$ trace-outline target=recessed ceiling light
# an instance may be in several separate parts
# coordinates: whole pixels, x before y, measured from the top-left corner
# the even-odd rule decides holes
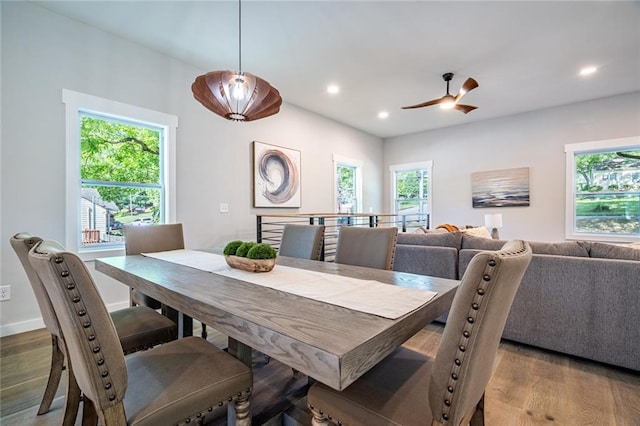
[[[389,113],[386,111],[382,111],[378,113],[378,118],[383,119],[385,119],[389,117]]]
[[[589,66],[581,69],[579,74],[582,76],[587,76],[593,74],[597,71],[597,67],[593,66]]]
[[[341,91],[340,90],[339,86],[338,86],[334,84],[327,86],[327,93],[332,94],[337,94]]]

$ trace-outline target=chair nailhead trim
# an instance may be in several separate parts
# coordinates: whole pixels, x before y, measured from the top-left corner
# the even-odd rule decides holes
[[[206,419],[206,413],[214,411],[214,406],[212,405],[194,414],[190,417],[185,419],[177,425],[189,424],[194,421],[198,424],[202,424]],[[221,407],[227,402],[230,402],[236,399],[232,396],[227,398],[227,401],[219,401],[216,408]],[[251,392],[251,388],[247,388],[245,392],[249,395]],[[242,392],[238,392],[237,394],[239,398],[242,396]]]
[[[87,344],[94,355],[95,363],[98,372],[98,376],[102,378],[103,382],[103,388],[106,394],[106,400],[113,402],[117,400],[117,393],[112,384],[109,377],[109,370],[101,353],[101,346],[92,324],[91,316],[82,300],[81,295],[66,264],[64,256],[55,256],[53,265],[60,277],[62,285],[71,301],[77,305],[77,316],[75,317],[84,331]]]
[[[455,396],[455,389],[463,363],[468,344],[467,341],[472,336],[475,323],[482,303],[482,299],[491,281],[493,269],[497,264],[496,259],[489,259],[484,273],[478,284],[477,290],[469,309],[463,331],[458,344],[458,349],[453,361],[451,372],[445,395],[443,399],[442,413],[441,417],[446,424],[449,419],[450,408],[453,404],[453,399]]]

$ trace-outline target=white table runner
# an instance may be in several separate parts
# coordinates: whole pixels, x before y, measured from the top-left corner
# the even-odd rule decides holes
[[[335,305],[391,319],[396,319],[420,307],[436,296],[435,292],[387,284],[371,280],[365,280],[278,265],[272,271],[265,273],[254,273],[232,268],[228,266],[223,256],[195,250],[175,250],[155,253],[142,253],[142,255],[221,275]]]

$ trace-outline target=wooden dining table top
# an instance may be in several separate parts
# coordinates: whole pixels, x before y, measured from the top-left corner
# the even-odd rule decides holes
[[[377,281],[388,284],[422,289],[437,292],[436,296],[417,309],[396,319],[390,319],[342,307],[182,265],[141,255],[130,255],[98,259],[94,262],[96,270],[124,283],[225,334],[242,346],[245,354],[254,348],[319,381],[338,390],[344,389],[417,332],[449,309],[459,282],[454,280],[340,264],[291,258],[282,256],[278,257],[276,266],[281,265],[348,277]]]

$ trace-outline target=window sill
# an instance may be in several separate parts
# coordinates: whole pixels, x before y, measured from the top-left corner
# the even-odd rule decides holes
[[[89,249],[83,249],[79,250],[78,254],[81,259],[85,262],[93,261],[98,258],[110,257],[121,256],[125,256],[125,250],[122,246],[118,248],[111,248]]]

